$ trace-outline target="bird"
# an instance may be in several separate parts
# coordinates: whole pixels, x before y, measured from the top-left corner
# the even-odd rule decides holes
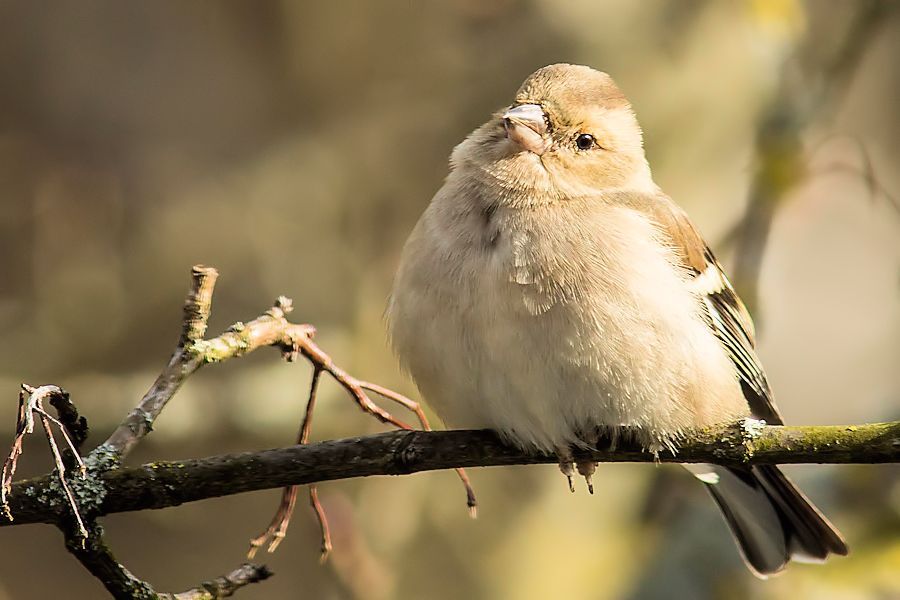
[[[582,65],[554,64],[539,69],[525,79],[512,100],[451,151],[449,174],[416,224],[402,250],[385,316],[392,347],[424,398],[449,427],[495,430],[503,440],[525,450],[555,454],[571,488],[576,469],[591,489],[595,462],[573,461],[573,449],[592,448],[599,436],[626,435],[650,452],[671,451],[690,430],[751,418],[778,425],[783,422],[756,350],[753,321],[716,258],[686,213],[654,181],[644,151],[642,130],[627,98],[608,74]],[[847,555],[848,548],[840,533],[775,465],[720,466],[685,465],[710,490],[750,571],[762,579],[782,571],[789,561],[822,562],[830,555]]]

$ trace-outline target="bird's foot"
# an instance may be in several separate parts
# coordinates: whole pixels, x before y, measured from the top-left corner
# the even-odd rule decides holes
[[[576,463],[577,472],[585,479],[589,493],[593,495],[594,491],[592,480],[592,477],[596,470],[598,463],[593,461],[580,461]]]
[[[567,479],[570,492],[574,493],[575,490],[573,480],[575,474],[574,459],[570,448],[566,447],[567,448],[558,448],[556,454],[559,461],[558,465],[560,470]]]

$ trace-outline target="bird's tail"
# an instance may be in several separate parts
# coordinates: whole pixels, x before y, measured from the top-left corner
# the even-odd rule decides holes
[[[803,562],[822,562],[831,554],[846,555],[849,549],[840,534],[819,511],[787,478],[776,466],[764,465],[742,468],[729,468],[705,464],[707,473],[701,475],[697,465],[691,470],[704,482],[721,510],[746,562],[756,575],[764,578],[781,571],[791,559]]]

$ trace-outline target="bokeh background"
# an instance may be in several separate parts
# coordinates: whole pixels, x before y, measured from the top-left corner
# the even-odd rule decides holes
[[[561,61],[589,64],[612,73],[632,100],[644,127],[655,178],[690,213],[733,274],[759,320],[761,355],[788,422],[812,424],[855,423],[900,418],[900,170],[900,3],[763,0],[742,2],[553,0],[124,2],[92,0],[37,2],[0,2],[0,440],[12,440],[18,384],[55,383],[67,388],[93,427],[88,446],[99,443],[151,383],[175,344],[190,265],[203,262],[221,270],[210,331],[260,315],[280,293],[295,299],[295,320],[316,324],[321,344],[351,373],[417,395],[387,349],[382,312],[402,242],[444,177],[450,148],[511,98],[521,80],[541,65]],[[787,469],[847,536],[854,554],[821,567],[798,565],[768,583],[747,574],[720,517],[700,486],[677,467],[607,465],[598,470],[596,495],[570,494],[554,466],[473,470],[480,503],[480,519],[468,519],[461,490],[452,472],[329,483],[319,490],[335,532],[333,557],[319,566],[317,524],[301,505],[285,544],[266,560],[277,576],[240,592],[239,598],[391,599],[900,598],[900,486],[897,466],[807,466]],[[300,420],[309,367],[282,362],[273,350],[202,370],[176,397],[130,462],[288,445]],[[103,519],[111,544],[128,568],[161,590],[178,592],[241,562],[248,539],[263,530],[278,502],[277,490]],[[55,528],[35,525],[0,529],[0,599],[103,598],[106,592],[66,551]],[[324,385],[313,437],[342,437],[380,431],[334,384]],[[43,441],[28,439],[20,475],[41,474],[50,467]]]

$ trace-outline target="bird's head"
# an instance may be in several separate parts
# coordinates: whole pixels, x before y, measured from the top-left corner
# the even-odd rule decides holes
[[[457,165],[468,162],[497,177],[503,184],[567,196],[583,194],[602,189],[653,186],[643,149],[642,132],[628,101],[609,75],[584,66],[556,64],[541,68],[526,79],[509,106],[497,112],[491,120],[473,133],[454,153],[453,162]]]

